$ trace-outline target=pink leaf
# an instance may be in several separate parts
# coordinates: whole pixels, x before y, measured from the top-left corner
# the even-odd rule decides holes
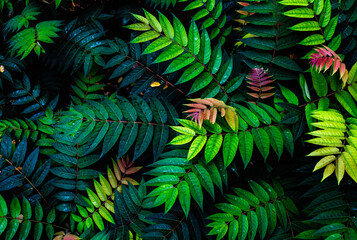
[[[334,75],[337,71],[340,66],[340,61],[339,60],[335,60],[334,62],[333,71],[332,75]]]

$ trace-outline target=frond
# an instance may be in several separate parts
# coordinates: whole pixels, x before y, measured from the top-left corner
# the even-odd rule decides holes
[[[77,96],[71,96],[72,100],[75,104],[79,105],[85,101],[88,100],[100,100],[103,96],[103,88],[107,85],[99,82],[105,78],[105,74],[98,74],[98,72],[99,68],[95,67],[88,74],[86,77],[82,72],[78,72],[74,79],[75,85],[71,85],[73,90]]]
[[[202,210],[203,208],[204,198],[203,189],[207,191],[214,200],[215,196],[215,185],[220,189],[222,189],[224,178],[220,176],[225,174],[227,170],[218,171],[221,165],[211,162],[207,164],[203,162],[192,163],[192,161],[187,161],[186,158],[178,157],[174,155],[174,151],[170,152],[164,153],[165,158],[155,162],[148,167],[154,168],[146,173],[154,177],[146,182],[146,186],[155,187],[147,196],[148,203],[147,208],[154,208],[164,204],[165,206],[165,214],[167,214],[174,205],[174,204],[178,199],[183,212],[187,218],[190,212],[190,209],[193,204],[191,198],[195,201]],[[187,154],[187,151],[180,149],[182,154]]]
[[[245,167],[247,166],[251,159],[253,152],[254,144],[265,159],[268,158],[271,146],[279,159],[283,153],[284,145],[291,155],[294,151],[293,136],[291,132],[288,128],[281,126],[277,127],[271,124],[274,122],[279,122],[288,121],[291,117],[288,113],[283,119],[276,110],[268,105],[261,103],[255,104],[248,102],[246,107],[239,104],[234,104],[226,108],[221,105],[219,110],[222,114],[215,114],[216,122],[214,123],[202,118],[203,114],[206,118],[208,115],[209,104],[213,105],[224,104],[220,101],[207,99],[193,99],[196,103],[189,105],[195,108],[187,111],[192,114],[197,114],[192,117],[199,117],[203,122],[202,127],[197,122],[181,119],[178,122],[183,126],[173,126],[172,128],[177,132],[181,134],[172,139],[170,145],[183,145],[191,142],[186,160],[194,159],[202,150],[205,145],[204,155],[206,162],[210,162],[219,152],[221,148],[225,167],[229,166],[235,157],[238,147]],[[296,117],[296,112],[290,114]],[[232,115],[228,109],[232,109]]]
[[[167,104],[164,104],[155,98],[152,98],[149,103],[138,97],[132,97],[132,103],[123,97],[118,97],[114,99],[103,98],[103,100],[97,102],[89,100],[82,104],[73,106],[67,111],[59,113],[57,116],[59,120],[55,126],[56,134],[52,136],[56,141],[53,145],[57,153],[50,156],[52,160],[62,165],[51,169],[52,173],[60,177],[54,184],[58,188],[66,189],[70,185],[72,189],[77,189],[83,192],[89,186],[85,180],[97,177],[99,176],[99,171],[93,169],[94,164],[110,151],[116,149],[119,158],[128,153],[130,149],[133,149],[132,156],[133,161],[142,156],[152,144],[153,155],[155,159],[161,154],[168,140],[169,132],[168,122],[173,122],[176,117],[174,112],[166,110]],[[71,202],[65,202],[61,204],[61,211],[70,212],[73,208]]]
[[[343,85],[343,89],[346,84],[348,79],[348,70],[347,70],[345,65],[342,61],[340,57],[332,50],[326,46],[321,47],[313,49],[318,53],[312,53],[310,56],[310,63],[314,69],[319,72],[324,69],[324,72],[331,68],[332,70],[332,74],[330,75],[334,75],[339,69],[340,75],[340,79],[342,79]]]
[[[190,104],[184,104],[192,109],[183,112],[185,113],[191,113],[186,117],[191,117],[197,123],[198,121],[200,128],[204,120],[209,120],[213,125],[216,121],[218,112],[220,112],[220,116],[225,118],[225,119],[232,129],[237,132],[239,123],[238,122],[238,116],[234,108],[228,106],[223,102],[219,100],[211,98],[204,99],[189,99],[196,103]]]
[[[221,239],[228,234],[228,239],[247,239],[256,239],[259,234],[260,239],[264,239],[267,236],[272,235],[276,229],[278,220],[285,232],[289,231],[288,218],[291,218],[291,214],[299,214],[295,205],[289,197],[285,196],[284,191],[278,191],[282,189],[275,189],[269,184],[263,181],[256,182],[254,181],[249,181],[252,192],[246,190],[241,188],[233,188],[235,194],[228,194],[224,195],[225,199],[230,203],[220,203],[216,204],[216,207],[223,212],[213,214],[207,218],[212,221],[207,226],[213,229],[207,235],[217,235],[217,239]]]
[[[271,83],[275,81],[272,77],[273,76],[269,76],[267,72],[263,69],[259,68],[254,68],[247,77],[248,81],[246,82],[251,86],[247,86],[247,87],[252,90],[256,92],[252,93],[247,93],[251,96],[259,101],[261,99],[265,99],[270,97],[274,95],[276,93],[268,92],[273,89],[275,88],[271,86],[268,85]]]
[[[93,64],[95,63],[100,66],[104,66],[105,62],[102,55],[110,54],[111,52],[108,53],[107,44],[107,40],[102,39],[105,34],[105,32],[90,22],[88,24],[77,26],[78,23],[76,21],[68,24],[65,28],[64,35],[61,35],[61,39],[62,43],[60,43],[56,53],[59,58],[59,65],[61,70],[64,71],[71,69],[71,74],[73,74],[83,67],[84,77],[88,74],[92,68]]]
[[[44,161],[38,168],[34,169],[39,163],[39,146],[29,154],[27,154],[27,138],[23,138],[13,151],[13,141],[7,133],[2,137],[1,144],[1,148],[0,153],[1,157],[0,162],[1,175],[0,180],[0,192],[5,192],[11,190],[16,190],[25,195],[28,196],[31,201],[43,200],[48,204],[45,197],[48,197],[51,192],[41,192],[39,189],[49,173],[51,164],[50,160]]]
[[[286,54],[287,49],[291,49],[299,43],[301,36],[287,29],[291,26],[292,21],[280,15],[285,11],[282,1],[240,1],[237,12],[240,13],[240,18],[235,20],[241,24],[236,30],[240,31],[239,43],[238,41],[235,46],[242,47],[240,53],[243,57],[243,61],[249,68],[253,69],[257,66],[267,69],[274,79],[279,80],[294,80],[298,79],[298,72],[303,72],[298,63],[290,55]]]
[[[16,80],[14,85],[15,89],[8,89],[6,94],[3,98],[4,103],[0,104],[4,107],[3,110],[3,115],[6,117],[11,117],[15,114],[20,114],[20,116],[27,117],[31,115],[30,119],[34,121],[40,117],[45,115],[46,110],[47,106],[52,112],[57,105],[59,99],[58,95],[54,97],[49,95],[42,91],[40,83],[37,83],[31,86],[31,82],[27,75],[23,72],[23,80],[21,81]]]
[[[36,16],[40,14],[39,8],[36,4],[32,3],[30,3],[23,9],[21,15],[18,15],[12,18],[7,22],[3,31],[5,36],[9,33],[17,32],[24,27],[29,29],[29,21],[32,20],[37,20]]]
[[[154,63],[159,63],[171,61],[164,74],[173,73],[185,69],[176,83],[181,84],[194,80],[191,88],[188,94],[191,94],[201,90],[206,89],[202,96],[208,96],[215,97],[221,90],[225,99],[229,98],[228,94],[230,90],[223,87],[225,83],[229,84],[228,80],[231,76],[233,65],[233,59],[229,57],[222,50],[220,43],[212,51],[211,44],[211,40],[206,29],[204,29],[200,32],[195,22],[192,21],[187,34],[186,30],[181,22],[178,18],[174,17],[173,25],[163,14],[159,13],[159,20],[149,12],[145,11],[145,17],[138,15],[132,15],[141,23],[137,23],[126,26],[126,28],[143,32],[131,41],[133,43],[142,43],[153,40],[144,50],[144,54],[159,52],[159,56],[155,58]],[[231,80],[237,82],[239,78],[235,78]],[[236,84],[231,83],[235,88]]]
[[[1,207],[0,214],[0,220],[2,228],[0,234],[5,239],[13,239],[15,235],[21,239],[32,239],[37,240],[45,238],[50,239],[54,237],[55,228],[57,228],[55,221],[57,215],[56,211],[53,207],[49,210],[43,209],[40,203],[33,204],[25,197],[23,196],[22,205],[17,197],[12,198],[9,205],[0,194],[0,203]],[[68,233],[68,236],[75,236],[75,235]],[[63,228],[60,230],[68,230]],[[70,238],[73,239],[79,239],[77,238]],[[5,232],[7,234],[2,234]]]
[[[37,55],[40,55],[41,52],[45,52],[44,48],[42,47],[41,43],[53,43],[52,38],[58,37],[57,33],[61,30],[58,28],[62,25],[61,21],[52,20],[50,21],[44,21],[39,23],[34,27],[28,28],[19,32],[15,35],[9,40],[9,45],[11,49],[11,54],[19,56],[22,55],[22,59],[24,58],[34,50]]]
[[[135,173],[141,169],[141,167],[130,167],[134,163],[130,163],[128,159],[120,159],[116,162],[113,161],[113,167],[111,170],[107,165],[107,178],[100,174],[99,177],[99,182],[94,179],[94,186],[95,192],[88,188],[87,189],[87,193],[88,197],[83,197],[82,201],[76,206],[78,214],[71,213],[71,217],[77,224],[76,232],[77,231],[81,233],[88,229],[92,229],[95,224],[101,231],[104,230],[104,222],[108,222],[115,225],[115,214],[116,216],[114,202],[117,197],[114,195],[118,194],[122,195],[125,201],[129,200],[128,197],[132,197],[139,194],[139,191],[133,185],[139,185],[138,182],[127,176]],[[138,206],[142,205],[143,196],[142,197],[129,199],[132,203],[127,202],[129,208],[134,204]],[[121,227],[126,224],[123,222],[116,227]],[[131,219],[131,222],[135,217],[134,212]],[[121,208],[119,214],[124,213]],[[128,188],[124,187],[125,184]]]
[[[346,122],[343,116],[339,112],[331,111],[315,111],[311,113],[313,118],[320,120],[320,122],[312,123],[312,125],[322,129],[311,132],[309,134],[317,137],[306,141],[307,142],[318,145],[323,147],[314,151],[306,156],[324,156],[316,165],[313,171],[315,171],[324,168],[324,171],[322,181],[333,173],[335,173],[339,185],[342,180],[345,172],[357,183],[357,172],[356,155],[357,151],[355,143],[355,129],[357,126],[353,120],[351,119]]]

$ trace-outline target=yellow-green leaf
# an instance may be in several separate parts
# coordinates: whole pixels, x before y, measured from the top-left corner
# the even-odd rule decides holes
[[[101,206],[99,209],[99,214],[105,219],[109,222],[114,224],[114,220],[112,216],[104,206]]]
[[[169,144],[174,145],[181,145],[191,142],[191,140],[192,140],[194,136],[192,135],[180,135],[178,136],[177,136],[169,142]]]
[[[326,156],[323,158],[316,164],[314,169],[313,172],[322,168],[336,160],[336,157],[333,155],[328,155],[330,156]]]
[[[238,133],[239,119],[237,114],[234,108],[227,108],[226,111],[225,118],[227,122],[234,132]]]
[[[201,151],[205,144],[207,140],[207,136],[205,135],[199,135],[201,136],[197,136],[190,146],[189,151],[187,156],[187,160],[191,160],[192,159]]]
[[[343,152],[341,155],[342,160],[343,158],[345,169],[348,175],[356,182],[357,182],[357,165],[355,160],[353,159],[351,154],[347,152]],[[348,147],[349,148],[353,148],[354,149],[354,153],[357,153],[357,150],[355,149],[351,146],[346,146],[349,151]]]
[[[342,156],[340,155],[337,159],[336,163],[336,167],[335,171],[336,177],[338,181],[338,186],[343,178],[345,170],[344,160]]]
[[[328,165],[327,166],[324,171],[322,180],[321,181],[321,182],[329,176],[335,171],[335,165],[332,163],[331,163]]]
[[[340,152],[338,148],[334,147],[323,147],[325,148],[320,148],[314,151],[307,155],[308,156],[324,156],[334,154],[339,154]]]

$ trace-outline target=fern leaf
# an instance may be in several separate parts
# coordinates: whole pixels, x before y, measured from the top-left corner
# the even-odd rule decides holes
[[[275,88],[271,86],[267,86],[274,81],[276,81],[270,76],[266,74],[268,73],[261,68],[254,68],[247,77],[248,81],[246,82],[251,86],[247,86],[247,87],[252,90],[256,92],[252,93],[247,93],[251,96],[255,98],[259,101],[261,99],[265,99],[270,97],[274,95],[275,93],[268,92],[273,89]]]
[[[340,75],[340,79],[342,78],[343,83],[343,87],[346,85],[348,77],[348,72],[345,65],[337,54],[327,46],[321,46],[323,47],[315,48],[316,53],[312,53],[310,56],[310,64],[319,72],[324,69],[324,71],[326,71],[331,68],[332,69],[332,75],[334,75],[339,69]]]

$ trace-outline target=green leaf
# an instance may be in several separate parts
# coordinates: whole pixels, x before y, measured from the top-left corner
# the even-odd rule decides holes
[[[254,240],[256,236],[258,228],[258,218],[256,212],[252,211],[249,211],[247,215],[249,225],[248,238],[249,239]]]
[[[270,62],[272,59],[272,55],[268,53],[261,51],[252,50],[248,50],[248,51],[241,52],[239,53],[246,57],[254,61],[256,61],[262,63],[270,63]]]
[[[260,123],[258,117],[248,109],[246,107],[239,105],[233,105],[235,106],[238,113],[240,117],[244,120],[251,126],[257,128],[255,127],[259,127]]]
[[[162,30],[161,24],[159,22],[156,18],[155,16],[154,16],[150,13],[145,10],[144,11],[146,18],[148,21],[151,27],[155,29],[157,32],[161,32]]]
[[[256,114],[260,121],[261,121],[265,124],[271,124],[271,119],[268,113],[264,110],[255,104],[254,104],[250,102],[247,103],[250,109]]]
[[[94,221],[94,222],[101,232],[102,231],[103,231],[105,227],[104,224],[103,220],[99,213],[98,212],[94,212],[92,216],[92,218]]]
[[[203,166],[199,164],[195,164],[192,168],[193,171],[196,175],[200,181],[202,186],[207,190],[214,200],[215,193],[214,195],[214,187],[213,182],[209,173]]]
[[[207,136],[203,135],[199,135],[193,140],[189,149],[189,151],[187,156],[187,160],[190,160],[194,158],[202,149],[206,143],[207,139]]]
[[[265,130],[261,128],[256,128],[258,129],[253,128],[251,132],[255,143],[258,149],[262,155],[265,160],[266,160],[269,154],[270,146],[270,140],[269,136]]]
[[[241,215],[238,220],[239,228],[238,236],[238,240],[242,240],[246,239],[247,235],[248,235],[249,225],[248,219],[246,215]]]
[[[318,72],[313,69],[312,68],[311,73],[312,78],[313,86],[316,92],[319,97],[323,97],[327,95],[328,91],[328,86],[326,80],[323,75],[323,74]]]
[[[149,146],[153,137],[154,129],[153,125],[142,125],[140,128],[136,142],[135,149],[134,147],[134,152],[133,161],[134,161],[144,153]]]
[[[300,7],[302,8],[297,8],[287,11],[283,13],[285,16],[299,18],[307,19],[308,18],[314,18],[314,13],[312,9],[308,8]]]
[[[180,56],[176,57],[169,65],[164,73],[165,74],[171,73],[179,70],[191,64],[195,59],[192,55],[188,53],[185,53]]]
[[[295,26],[290,27],[289,29],[296,31],[316,31],[320,30],[320,27],[317,21],[305,21],[300,23],[293,25]]]
[[[274,232],[277,222],[277,215],[275,207],[272,203],[268,203],[265,207],[266,213],[267,211],[268,223],[268,233],[270,234]]]
[[[210,41],[211,41],[207,32],[206,29],[204,29],[201,34],[201,40],[200,45],[201,43],[199,54],[199,59],[203,64],[207,64],[210,60],[211,56],[211,46]]]
[[[212,56],[208,66],[208,70],[213,74],[216,74],[220,68],[222,61],[222,52],[221,45],[219,44],[217,44],[212,53]]]
[[[229,222],[233,220],[234,218],[232,214],[224,213],[218,213],[211,215],[206,219],[212,220],[218,222]]]
[[[13,239],[13,238],[15,235],[19,227],[19,220],[17,219],[12,219],[9,224],[8,231],[7,231],[5,236],[5,240],[9,240]]]
[[[152,30],[145,32],[136,37],[132,40],[131,39],[131,43],[141,43],[146,42],[157,38],[161,35],[157,32]]]
[[[317,0],[313,2],[315,3],[314,4],[313,7],[315,15],[320,15],[324,7],[324,0]],[[327,1],[329,0],[325,0]]]
[[[251,180],[250,182],[249,180],[249,184],[253,191],[255,196],[263,203],[267,203],[269,200],[270,199],[268,193],[266,192],[262,186],[255,182]]]
[[[299,102],[297,96],[289,89],[279,84],[279,86],[281,90],[283,95],[288,102],[295,105],[299,105]]]
[[[13,197],[10,204],[10,213],[12,218],[16,218],[20,215],[21,211],[21,206],[18,198],[17,197]]]
[[[204,67],[201,63],[197,62],[196,62],[185,70],[176,84],[181,84],[186,82],[196,77],[204,71]]]
[[[246,38],[239,40],[248,46],[263,50],[273,50],[275,45],[275,42],[269,39],[263,38],[252,37],[248,38]]]
[[[125,127],[120,138],[119,145],[118,158],[122,157],[129,149],[131,147],[135,140],[137,136],[138,132],[138,124],[130,123],[128,123]]]
[[[198,134],[203,135],[207,134],[207,132],[205,128],[199,126],[199,124],[193,121],[188,120],[184,119],[178,119],[178,122],[185,127],[189,128],[193,130]]]
[[[185,179],[187,182],[189,186],[190,191],[192,196],[197,203],[200,208],[203,209],[203,194],[201,184],[199,180],[196,175],[192,172],[190,172],[186,174]]]
[[[236,154],[238,148],[239,138],[238,140],[238,135],[235,133],[228,133],[224,138],[223,147],[222,152],[223,150],[223,154],[224,166],[227,167],[230,165],[234,158]]]
[[[251,159],[253,153],[253,149],[254,145],[253,142],[253,138],[250,132],[248,131],[241,131],[239,134],[239,149],[244,165],[245,169],[246,168]]]
[[[350,71],[349,72],[348,79],[348,83],[351,84],[356,82],[357,80],[357,61],[352,67]]]
[[[266,235],[268,227],[269,221],[268,223],[268,218],[267,213],[264,207],[260,206],[256,208],[256,212],[259,224],[258,227],[258,232],[261,239],[264,239]]]
[[[343,90],[344,91],[340,91],[335,94],[336,98],[339,102],[344,108],[347,111],[354,117],[357,117],[357,107],[354,100],[353,100],[351,96],[348,92]]]
[[[192,22],[189,29],[188,40],[188,48],[191,53],[197,56],[200,51],[200,37],[197,25],[196,24],[193,20]]]
[[[162,29],[165,35],[166,36],[171,39],[175,38],[174,37],[174,31],[173,27],[167,18],[163,14],[159,12],[159,20],[162,27]]]
[[[184,50],[181,46],[177,45],[174,43],[173,43],[166,48],[164,50],[155,60],[154,63],[159,63],[173,59],[180,55],[180,54],[184,52]]]
[[[210,136],[207,142],[205,149],[205,157],[206,163],[210,162],[217,154],[219,151],[221,147],[223,140],[223,139],[222,135],[218,134],[212,134],[214,135]]]
[[[325,28],[328,24],[330,22],[331,14],[331,2],[327,0],[326,0],[324,4],[323,10],[320,16],[319,23],[319,25],[323,28]]]
[[[323,236],[327,237],[333,234],[340,233],[342,233],[346,231],[347,230],[345,225],[340,223],[335,223],[328,225],[321,228],[315,231],[312,235],[313,236],[323,237]]]
[[[322,44],[326,41],[325,40],[324,36],[323,36],[319,34],[314,34],[312,35],[311,35],[307,37],[303,40],[300,42],[298,43],[302,45],[309,46]]]
[[[337,23],[339,15],[336,15],[335,17],[331,19],[331,20],[325,29],[324,34],[324,38],[325,36],[326,41],[329,41],[333,36],[335,32],[337,25]]]
[[[190,193],[190,189],[188,183],[185,181],[181,181],[178,185],[177,187],[178,191],[178,195],[179,201],[184,212],[187,219],[189,213],[190,207],[190,200],[191,198]]]
[[[285,229],[289,228],[288,227],[288,223],[287,214],[285,209],[281,201],[277,200],[279,201],[274,202],[274,205],[277,211],[277,215],[280,223],[283,227]]]
[[[266,128],[265,129],[268,134],[270,138],[270,142],[273,149],[276,153],[278,155],[278,159],[279,161],[282,154],[284,145],[284,142],[283,137],[279,129],[275,126],[270,126]]]
[[[185,29],[183,25],[179,19],[175,16],[173,16],[173,20],[174,34],[174,40],[181,46],[186,47],[188,42],[187,34]]]
[[[347,221],[348,219],[348,215],[344,211],[338,210],[331,210],[333,211],[329,211],[321,213],[311,219],[309,222],[316,223],[327,224],[342,223]]]
[[[175,184],[179,183],[179,177],[172,175],[162,175],[148,181],[146,183],[147,186],[159,186],[163,184]]]
[[[191,94],[196,92],[204,88],[205,87],[212,81],[213,77],[210,73],[206,72],[205,72],[201,74],[200,74],[196,79],[194,83],[193,83],[191,88],[188,94]]]
[[[181,145],[191,142],[194,136],[190,135],[180,135],[178,136],[177,136],[168,143],[168,144],[175,145]]]
[[[170,210],[176,201],[178,194],[178,188],[173,188],[169,196],[169,199],[166,201],[165,206],[165,214]]]
[[[166,47],[172,43],[170,39],[166,37],[160,37],[154,41],[146,48],[145,49],[142,54],[147,54],[155,52],[160,50]]]
[[[239,225],[237,220],[235,218],[229,225],[228,235],[228,239],[231,240],[236,240],[238,235]]]

